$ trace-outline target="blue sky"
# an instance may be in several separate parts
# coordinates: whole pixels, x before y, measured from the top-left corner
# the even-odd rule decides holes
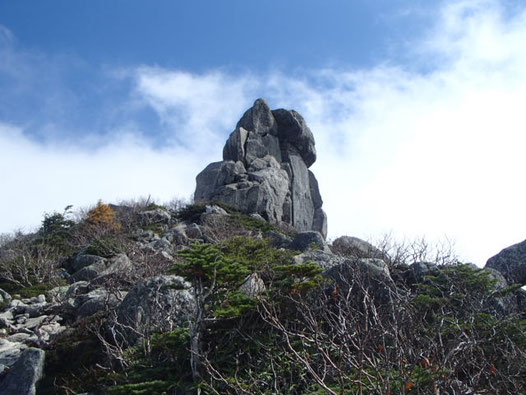
[[[454,0],[435,2],[410,0],[344,1],[281,0],[253,1],[70,1],[29,2],[0,0],[0,186],[0,232],[37,227],[44,212],[61,211],[66,205],[87,206],[101,199],[108,202],[151,195],[162,201],[192,195],[195,175],[210,161],[220,160],[222,145],[241,114],[258,97],[265,97],[272,108],[294,108],[304,115],[316,138],[320,158],[313,168],[318,177],[329,218],[329,238],[344,234],[373,239],[388,231],[400,238],[426,235],[430,240],[452,238],[461,257],[481,265],[490,255],[524,238],[526,186],[522,181],[526,160],[523,150],[526,142],[524,107],[526,100],[526,2],[505,0]]]

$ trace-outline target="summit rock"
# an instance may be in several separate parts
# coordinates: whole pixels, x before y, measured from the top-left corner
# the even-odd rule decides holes
[[[325,238],[327,233],[327,217],[322,208],[323,203],[316,178],[309,168],[316,160],[316,154],[314,137],[302,116],[294,110],[277,109],[272,111],[263,99],[258,99],[251,108],[246,111],[227,140],[223,150],[223,161],[211,163],[196,177],[197,184],[194,196],[196,201],[220,201],[248,213],[257,213],[271,223],[277,224],[283,222],[291,225],[299,231],[319,231]]]

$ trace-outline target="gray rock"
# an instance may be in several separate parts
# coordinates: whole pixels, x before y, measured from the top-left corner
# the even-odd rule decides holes
[[[292,238],[280,232],[273,230],[269,230],[271,231],[266,231],[263,235],[263,237],[269,239],[270,241],[270,245],[276,248],[289,248],[290,245],[292,241]]]
[[[76,281],[88,281],[98,283],[103,282],[108,276],[117,275],[125,275],[133,266],[133,265],[129,258],[124,254],[119,254],[103,262],[98,262],[84,268],[73,274],[72,278]]]
[[[300,254],[295,256],[292,261],[296,264],[317,263],[322,269],[327,270],[335,266],[342,264],[345,260],[345,259],[326,251],[322,250],[311,249]]]
[[[117,296],[109,292],[103,288],[98,288],[86,294],[76,297],[74,303],[77,307],[77,315],[80,317],[87,317],[105,309],[115,308],[121,301]]]
[[[18,359],[23,350],[27,349],[27,346],[25,344],[18,342],[13,342],[4,338],[0,340],[0,365],[3,365],[5,367],[9,367],[13,365]]]
[[[99,256],[87,254],[79,254],[74,257],[72,263],[66,268],[73,274],[84,268],[93,265],[105,265],[106,259]]]
[[[144,231],[146,230],[140,230],[140,229],[135,233],[135,237],[139,240],[149,242],[159,239],[160,237],[159,235],[150,230]]]
[[[313,135],[302,116],[294,110],[277,109],[272,111],[272,113],[278,125],[278,134],[281,145],[289,144],[295,148],[300,154],[307,167],[310,167],[316,160],[316,156],[315,143]]]
[[[222,208],[216,205],[206,205],[205,208],[205,213],[208,214],[216,214],[227,215],[227,212]],[[195,224],[194,224],[194,225],[198,226]]]
[[[355,237],[347,236],[342,236],[333,241],[331,250],[335,253],[339,254],[348,258],[376,258],[384,260],[388,260],[384,253],[375,247],[371,244],[365,241]]]
[[[38,337],[32,333],[33,332],[27,331],[30,333],[22,332],[16,333],[7,337],[6,340],[13,342],[24,343],[27,345],[37,345],[38,343]]]
[[[331,252],[327,245],[324,239],[320,233],[315,231],[308,231],[304,232],[299,232],[294,238],[288,248],[299,251],[304,251],[308,249],[315,249],[322,250],[326,252]]]
[[[291,225],[300,231],[316,230],[325,238],[327,233],[327,219],[322,207],[323,203],[316,178],[308,169],[316,159],[313,135],[302,117],[297,112],[280,109],[271,111],[264,100],[258,99],[250,109],[245,113],[228,139],[223,150],[223,162],[210,163],[196,178],[197,184],[194,195],[195,201],[220,201],[237,208],[244,212],[258,214],[271,223],[278,224],[283,222]]]
[[[522,285],[526,285],[526,240],[511,246],[504,249],[499,253],[488,260],[485,267],[494,269],[501,273],[510,285],[518,283]]]
[[[155,208],[157,209],[145,211],[138,213],[140,220],[143,224],[169,224],[171,220],[171,216],[169,212],[165,210],[160,208]]]
[[[487,307],[494,313],[500,316],[516,312],[519,308],[518,303],[517,292],[514,294],[511,293],[505,296],[497,297],[490,297]],[[485,267],[482,271],[488,273],[490,279],[495,280],[495,290],[502,290],[508,287],[508,283],[503,274],[498,271],[494,269],[489,267]],[[478,271],[479,269],[477,266],[476,268]]]
[[[84,294],[90,291],[90,283],[87,281],[79,281],[70,285],[67,290],[65,296],[66,300],[68,298],[74,298],[78,295]]]
[[[116,309],[113,324],[119,329],[109,335],[116,341],[125,341],[129,344],[134,344],[140,337],[141,332],[143,335],[163,330],[168,330],[175,325],[185,325],[194,309],[194,298],[189,285],[182,277],[171,275],[164,275],[151,278],[135,286],[126,296]]]
[[[22,328],[32,330],[40,326],[48,319],[48,315],[43,315],[36,317],[32,318],[28,318],[22,323],[18,325],[17,324],[17,329],[21,329]]]
[[[244,160],[245,156],[245,147],[248,136],[248,131],[241,127],[239,127],[231,133],[227,141],[223,150],[223,161],[233,161],[235,162]]]
[[[0,394],[34,395],[36,392],[36,384],[42,376],[44,364],[45,354],[43,350],[35,348],[29,348],[22,352],[22,353],[17,361],[9,370],[7,374],[0,383]]]
[[[104,272],[106,268],[106,261],[99,261],[83,268],[76,272],[72,275],[72,279],[76,282],[81,281],[89,281],[97,278],[100,274]]]
[[[12,298],[11,295],[2,289],[0,287],[0,302],[10,302]]]
[[[256,213],[251,213],[249,216],[254,219],[258,220],[259,221],[265,222],[265,220],[260,214]]]
[[[67,286],[59,286],[47,291],[46,295],[50,303],[59,303],[65,300],[66,299],[66,295],[71,286],[65,285]]]
[[[176,245],[187,245],[192,243],[193,241],[202,239],[204,235],[200,226],[194,223],[189,224],[185,223],[178,224],[163,235],[164,239]],[[221,214],[216,214],[210,213],[204,215],[223,215]]]
[[[275,136],[278,134],[278,126],[273,114],[265,100],[261,99],[257,99],[252,107],[245,112],[241,119],[237,122],[236,129],[241,127],[249,131],[255,131],[262,135],[267,134]]]
[[[4,328],[9,326],[9,325],[14,319],[13,310],[7,310],[4,312],[0,313],[0,328]]]
[[[163,238],[150,242],[149,245],[153,250],[158,252],[163,251],[167,252],[168,254],[172,253],[172,247],[170,241],[164,238]]]
[[[256,272],[247,277],[243,283],[239,288],[239,291],[250,297],[255,297],[262,294],[266,289],[265,285],[263,281]]]
[[[346,292],[351,289],[357,292],[362,292],[366,290],[371,294],[376,302],[383,304],[390,303],[394,292],[396,292],[396,286],[390,274],[389,268],[385,262],[379,259],[373,258],[364,258],[360,259],[347,259],[342,263],[332,267],[321,274],[325,277],[331,279],[337,284],[339,288]]]
[[[422,281],[425,276],[429,275],[438,271],[438,266],[431,262],[415,262],[409,266],[409,270],[413,281],[418,282]]]
[[[41,344],[47,345],[52,340],[67,329],[66,327],[61,325],[57,322],[49,322],[51,323],[45,324],[38,328],[35,332],[37,335]]]

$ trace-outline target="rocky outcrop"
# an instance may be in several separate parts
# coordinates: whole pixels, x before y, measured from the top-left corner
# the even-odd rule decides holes
[[[499,253],[488,260],[485,267],[488,268],[494,269],[502,274],[506,280],[508,284],[517,284],[526,285],[526,240],[506,248]]]
[[[220,201],[248,213],[257,213],[271,223],[285,222],[293,226],[299,231],[316,230],[325,237],[327,233],[327,219],[322,207],[323,203],[315,176],[308,168],[316,161],[316,154],[314,138],[301,115],[294,111],[281,109],[271,111],[264,99],[258,99],[254,104],[242,117],[226,142],[223,152],[223,161],[211,163],[196,177],[197,184],[194,196],[196,201]]]

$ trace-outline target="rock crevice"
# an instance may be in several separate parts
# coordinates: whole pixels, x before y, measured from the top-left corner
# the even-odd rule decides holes
[[[194,196],[196,201],[220,201],[248,213],[256,213],[272,223],[286,222],[300,231],[319,231],[325,238],[327,233],[327,217],[322,208],[323,203],[316,178],[309,168],[316,160],[315,144],[313,135],[300,114],[293,110],[271,110],[263,99],[258,99],[250,109],[246,111],[227,140],[223,150],[223,161],[209,164],[197,177],[197,184]]]

